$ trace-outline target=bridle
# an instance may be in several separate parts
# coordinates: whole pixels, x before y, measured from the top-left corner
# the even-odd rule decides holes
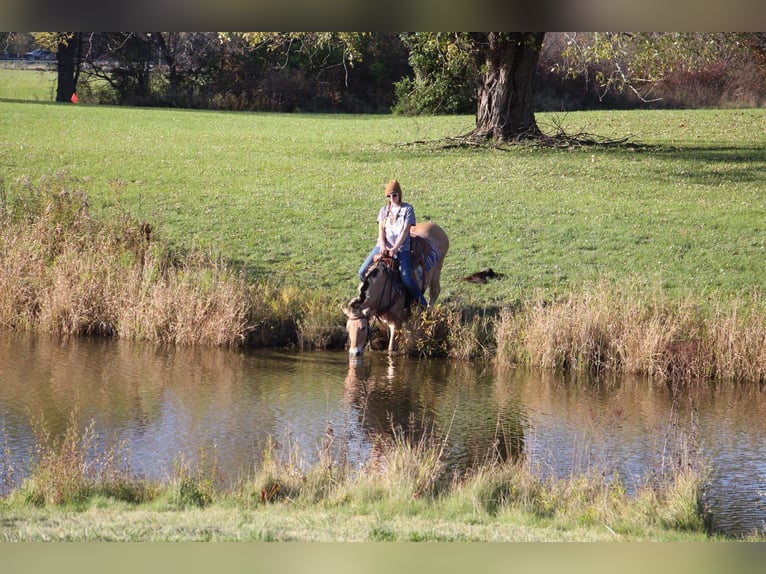
[[[358,316],[349,317],[349,322],[350,320],[359,321],[363,321],[365,326],[366,332],[364,343],[360,345],[363,348],[368,346],[371,340],[372,336],[372,331],[373,325],[372,325],[368,316],[363,314],[356,315]],[[377,318],[374,319],[377,320]]]

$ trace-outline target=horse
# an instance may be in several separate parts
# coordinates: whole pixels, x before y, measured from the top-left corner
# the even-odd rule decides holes
[[[359,286],[358,295],[341,308],[347,318],[346,327],[349,339],[349,354],[356,356],[361,355],[369,337],[370,328],[369,323],[371,317],[376,317],[388,327],[389,334],[388,351],[392,353],[395,349],[396,332],[402,325],[406,317],[406,292],[394,273],[391,262],[379,257],[369,268]],[[428,307],[433,306],[441,291],[440,276],[444,260],[449,248],[449,240],[445,231],[435,223],[427,222],[412,226],[410,233],[412,241],[412,263],[413,273],[423,293],[428,289],[429,296]]]

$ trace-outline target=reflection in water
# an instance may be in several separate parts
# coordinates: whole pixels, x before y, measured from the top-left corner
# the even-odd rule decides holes
[[[296,353],[265,351],[167,348],[113,341],[56,340],[0,334],[0,452],[9,451],[17,479],[26,474],[35,441],[30,421],[41,418],[54,435],[62,432],[75,408],[82,428],[92,421],[103,442],[128,445],[132,470],[151,479],[165,479],[179,456],[194,464],[203,450],[214,451],[221,470],[232,481],[253,471],[269,438],[301,453],[307,465],[317,461],[328,426],[345,445],[352,466],[370,461],[376,439],[399,429],[416,441],[426,434],[445,441],[449,465],[461,470],[496,455],[506,460],[524,454],[540,472],[562,477],[595,469],[618,474],[628,488],[647,478],[681,439],[693,436],[713,468],[705,499],[712,507],[714,528],[734,535],[765,528],[766,506],[766,394],[753,387],[705,385],[681,395],[643,380],[565,380],[548,372],[496,371],[480,365],[444,360],[417,360],[370,352],[351,364],[346,353]]]
[[[414,364],[404,357],[384,356],[350,357],[348,371],[344,384],[344,402],[356,415],[356,420],[376,445],[375,437],[399,434],[416,443],[429,435],[439,441],[446,440],[448,462],[458,471],[492,459],[505,460],[519,455],[523,448],[523,430],[519,408],[505,402],[492,401],[490,397],[482,397],[477,401],[466,378],[450,373],[453,369],[449,362],[433,362],[424,369],[406,370]],[[397,361],[403,367],[398,370]]]

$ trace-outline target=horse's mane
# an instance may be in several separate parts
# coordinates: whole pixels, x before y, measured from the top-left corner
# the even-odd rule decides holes
[[[377,280],[378,276],[382,273],[391,272],[388,264],[381,259],[372,264],[365,274],[364,278],[360,283],[357,296],[350,301],[349,305],[351,308],[358,307],[364,304],[368,300],[370,286]]]

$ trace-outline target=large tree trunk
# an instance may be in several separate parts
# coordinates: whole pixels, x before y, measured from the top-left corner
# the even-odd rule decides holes
[[[66,41],[59,42],[57,50],[57,89],[56,102],[69,102],[76,91],[76,87],[79,77],[81,53],[81,33],[75,33]]]
[[[478,98],[476,127],[470,135],[477,139],[491,139],[499,141],[506,141],[530,137],[536,137],[541,135],[534,116],[533,99],[533,82],[545,32],[523,32],[507,33],[489,32],[476,44],[480,47],[479,54],[484,71],[482,82],[478,90]]]

